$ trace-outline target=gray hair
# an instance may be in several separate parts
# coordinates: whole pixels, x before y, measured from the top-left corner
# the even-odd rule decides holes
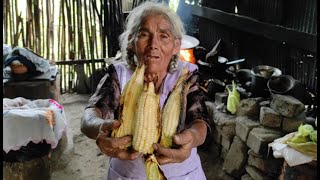
[[[124,32],[120,35],[119,39],[122,57],[122,60],[126,61],[130,66],[134,67],[138,64],[137,59],[134,53],[131,49],[134,45],[134,41],[137,36],[139,29],[143,19],[151,15],[161,15],[170,23],[172,27],[172,31],[174,38],[181,39],[183,34],[185,34],[185,30],[182,22],[178,15],[173,11],[166,5],[164,4],[147,1],[134,8],[128,16],[126,20],[126,24],[124,28]],[[169,71],[172,72],[176,70],[177,64],[179,57],[179,53],[175,55],[174,54],[169,64]]]

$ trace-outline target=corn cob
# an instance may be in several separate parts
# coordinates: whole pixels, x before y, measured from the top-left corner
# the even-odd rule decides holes
[[[165,179],[163,174],[162,173],[159,169],[158,167],[158,163],[154,155],[152,155],[148,157],[145,162],[145,167],[147,180],[163,180]]]
[[[144,77],[145,65],[141,65],[137,67],[129,81],[126,84],[120,98],[120,102],[119,115],[118,120],[120,120],[121,124],[119,128],[112,131],[112,137],[122,137],[127,135],[131,135],[133,134],[132,130],[137,101],[139,97],[143,91]],[[131,144],[129,144],[125,147],[127,147],[131,146]],[[119,147],[122,148],[126,148],[124,147]]]
[[[162,145],[165,147],[171,147],[172,145],[172,140],[173,136],[176,132],[179,121],[180,112],[181,108],[181,98],[182,98],[181,94],[183,87],[184,84],[188,76],[188,69],[183,67],[182,72],[182,73],[174,87],[174,88],[167,101],[163,109],[162,115],[161,117],[162,127],[160,143]]]
[[[155,93],[154,83],[152,81],[147,83],[146,83],[144,87],[144,91],[141,95],[138,100],[136,115],[135,120],[133,134],[133,148],[138,151],[144,154],[152,154],[153,152],[152,144],[157,142],[159,138],[160,132],[159,122],[160,118],[159,101],[160,96]]]

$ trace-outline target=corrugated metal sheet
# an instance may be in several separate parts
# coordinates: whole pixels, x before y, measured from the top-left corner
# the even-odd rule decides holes
[[[238,10],[238,14],[245,15],[256,19],[260,21],[276,24],[280,24],[282,23],[283,15],[283,0],[240,0],[237,5]]]
[[[221,10],[227,12],[234,13],[236,2],[236,0],[211,0],[207,1],[203,1],[202,5],[208,7]]]
[[[317,32],[317,1],[315,0],[284,0],[285,4],[284,13],[284,20],[283,25],[286,27],[312,34],[316,34]]]
[[[313,34],[317,33],[317,0],[240,0],[236,5],[238,10],[238,14],[239,14],[251,17],[263,22],[266,22],[280,25],[307,33]]]

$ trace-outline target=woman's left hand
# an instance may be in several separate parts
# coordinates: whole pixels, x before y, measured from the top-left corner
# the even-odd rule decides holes
[[[207,133],[207,127],[206,123],[202,120],[195,120],[190,127],[191,128],[186,129],[180,133],[173,136],[173,140],[174,144],[178,145],[179,148],[175,149],[170,148],[166,148],[161,145],[157,143],[153,144],[153,147],[156,152],[155,152],[158,163],[162,165],[164,164],[171,163],[180,163],[187,159],[191,154],[191,152],[192,148],[196,147],[204,143]]]
[[[194,133],[192,130],[188,129],[183,131],[179,134],[174,135],[173,140],[175,144],[179,146],[179,148],[177,149],[166,148],[156,142],[153,146],[156,152],[157,152],[156,155],[158,163],[162,165],[162,164],[173,163],[180,163],[182,162],[190,156],[192,148],[193,148],[194,140]]]

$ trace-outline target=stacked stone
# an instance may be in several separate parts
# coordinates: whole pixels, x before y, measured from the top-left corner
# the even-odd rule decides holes
[[[226,104],[227,100],[227,93],[217,93],[215,99],[215,103],[206,103],[208,109],[211,114],[211,136],[220,149],[220,156],[223,160],[223,170],[237,179],[247,180],[252,179],[256,180],[277,179],[280,175],[284,159],[276,159],[273,155],[272,149],[268,147],[268,144],[290,132],[296,131],[300,124],[306,121],[304,110],[306,110],[303,103],[291,96],[279,95],[271,95],[271,101],[265,101],[261,98],[250,98],[241,100],[237,112],[235,116],[227,113],[222,113],[221,104]]]

